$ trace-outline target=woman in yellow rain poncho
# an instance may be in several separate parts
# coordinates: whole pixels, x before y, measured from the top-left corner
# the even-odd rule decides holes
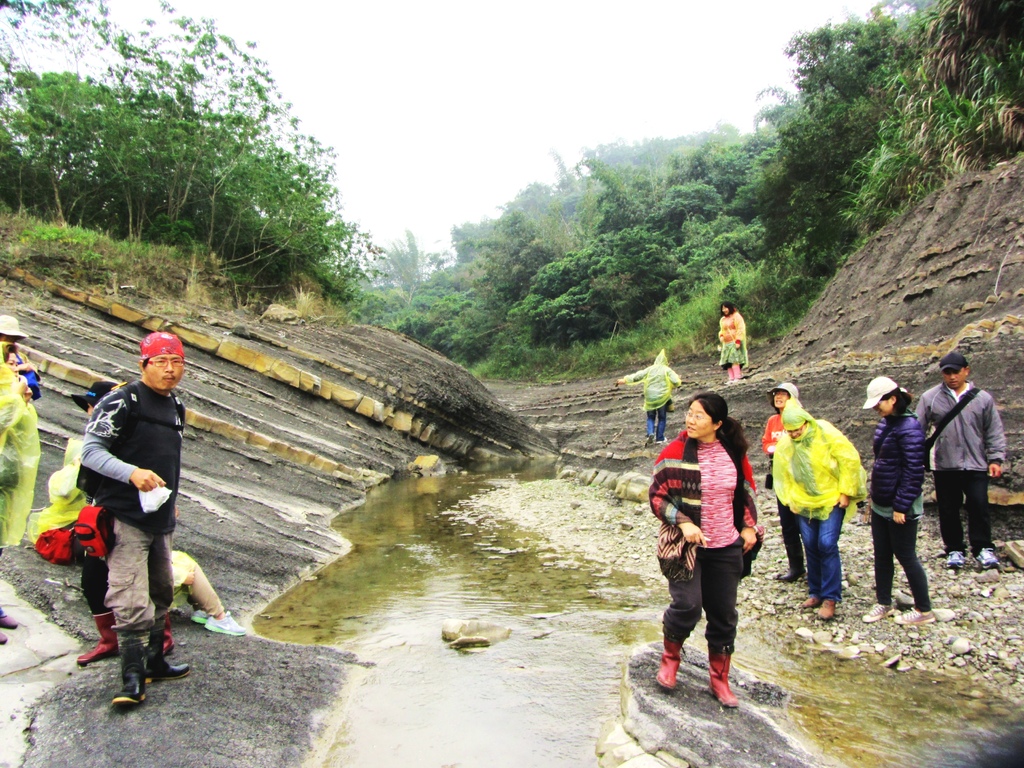
[[[27,382],[6,365],[0,365],[0,552],[3,547],[18,545],[24,536],[28,516],[31,509],[36,475],[40,457],[40,446],[37,428],[37,416],[34,408],[28,401],[31,397]],[[0,627],[13,629],[19,625],[10,618],[0,608]],[[0,346],[0,360],[6,360],[10,342],[2,342]],[[6,637],[0,633],[0,643],[6,642]]]
[[[35,480],[40,457],[40,446],[37,428],[37,417],[34,407],[26,401],[24,394],[27,385],[23,377],[19,376],[3,364],[0,368],[0,548],[19,544],[24,534],[33,498]],[[9,344],[5,342],[0,345],[0,357],[5,359]]]
[[[643,383],[644,409],[647,414],[647,445],[653,442],[666,443],[665,436],[667,413],[673,389],[681,385],[681,381],[678,376],[668,365],[666,350],[662,349],[657,356],[653,365],[617,380],[615,385]]]
[[[856,449],[840,431],[827,421],[814,419],[792,398],[782,410],[782,422],[786,433],[777,443],[773,461],[774,490],[778,499],[797,514],[806,555],[809,597],[803,604],[804,609],[819,607],[819,617],[828,621],[834,617],[836,604],[841,601],[842,573],[838,542],[847,509],[867,497],[866,476]]]

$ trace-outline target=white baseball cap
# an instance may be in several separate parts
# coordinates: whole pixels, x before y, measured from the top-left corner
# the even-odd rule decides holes
[[[890,393],[901,388],[897,382],[887,377],[877,377],[870,382],[867,388],[867,399],[863,405],[863,409],[870,409],[875,407],[881,399]]]

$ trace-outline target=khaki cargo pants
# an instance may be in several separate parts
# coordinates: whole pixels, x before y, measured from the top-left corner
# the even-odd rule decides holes
[[[155,626],[162,626],[173,597],[174,587],[171,560],[172,534],[153,534],[142,531],[115,518],[113,527],[117,542],[106,558],[109,571],[106,604],[114,613],[116,621],[114,629],[119,633],[136,632],[148,632]]]

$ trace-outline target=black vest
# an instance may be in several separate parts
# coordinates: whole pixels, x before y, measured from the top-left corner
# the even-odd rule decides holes
[[[127,428],[131,433],[117,439],[110,452],[123,461],[154,472],[162,478],[173,494],[156,512],[143,513],[136,486],[103,477],[95,496],[94,505],[105,507],[117,518],[143,531],[159,534],[173,532],[175,525],[175,508],[180,475],[180,462],[182,439],[182,425],[175,397],[159,395],[141,382],[133,382],[104,398],[100,406],[106,414],[116,409],[111,418],[111,425],[119,436]],[[134,397],[135,401],[129,405],[129,400]]]

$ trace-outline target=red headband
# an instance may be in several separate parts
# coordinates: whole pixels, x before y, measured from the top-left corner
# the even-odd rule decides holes
[[[182,343],[177,336],[164,332],[154,332],[145,337],[140,343],[141,357],[143,361],[161,355],[177,355],[185,359],[184,351]]]

